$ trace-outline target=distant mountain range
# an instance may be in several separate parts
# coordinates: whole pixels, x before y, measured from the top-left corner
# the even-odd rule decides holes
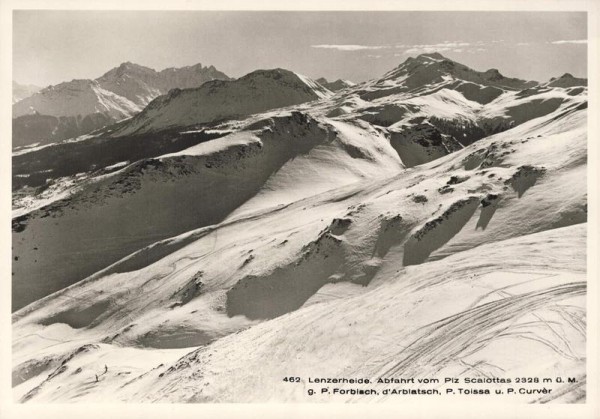
[[[229,77],[212,66],[205,67],[200,64],[181,68],[169,68],[159,72],[143,66],[126,62],[94,80],[74,80],[47,87],[13,104],[13,147],[38,143],[42,144],[54,142],[82,135],[138,113],[153,99],[175,88],[185,88],[196,87],[210,80],[229,80]]]
[[[33,85],[23,85],[13,81],[12,84],[12,102],[13,104],[19,101],[32,95],[42,89],[41,87]]]

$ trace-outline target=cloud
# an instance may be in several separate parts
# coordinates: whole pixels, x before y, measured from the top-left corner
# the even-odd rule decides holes
[[[465,47],[471,46],[471,44],[466,42],[452,41],[445,41],[445,42],[433,44],[423,44],[411,45],[395,46],[398,48],[408,48],[402,54],[419,54],[437,52],[453,51],[454,52],[462,52]]]
[[[487,51],[487,49],[485,48],[471,48],[464,51],[471,54],[473,54]]]
[[[520,42],[515,45],[519,46],[525,46],[532,45],[528,42]]]
[[[312,48],[325,49],[329,49],[341,51],[360,51],[379,50],[383,54],[386,50],[394,49],[399,51],[392,56],[416,55],[437,52],[443,53],[448,51],[458,53],[473,53],[487,51],[483,48],[480,48],[486,44],[482,41],[478,41],[474,43],[459,41],[443,41],[443,42],[428,44],[414,44],[410,45],[404,44],[382,45],[368,45],[346,44],[327,44],[311,45]],[[371,58],[382,58],[381,54],[376,55],[367,55]]]
[[[325,44],[320,45],[311,45],[312,48],[327,49],[333,49],[341,51],[349,51],[372,50],[378,50],[388,48],[391,46],[378,46],[356,45],[349,44],[345,45]]]
[[[341,51],[352,51],[375,50],[392,49],[390,48],[400,49],[404,49],[403,54],[415,54],[449,51],[457,48],[461,49],[472,45],[470,43],[458,41],[444,41],[444,42],[433,44],[424,44],[408,45],[404,44],[386,45],[366,45],[344,44],[327,44],[311,45],[312,48],[327,49],[331,49]]]
[[[565,44],[587,44],[587,40],[583,39],[585,40],[561,40],[549,42],[552,44],[560,45]]]
[[[459,47],[467,47],[471,45],[470,43],[464,42],[450,42],[446,41],[442,44],[435,44],[432,46],[441,46],[454,48]]]
[[[405,54],[420,54],[425,53],[442,52],[450,50],[452,48],[438,47],[427,47],[424,46],[420,47],[416,47],[410,48],[404,51]]]

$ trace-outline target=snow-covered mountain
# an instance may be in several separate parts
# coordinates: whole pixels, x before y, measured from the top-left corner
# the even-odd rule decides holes
[[[94,80],[74,80],[45,88],[27,98],[13,104],[13,129],[16,133],[13,137],[13,147],[37,143],[44,144],[78,136],[131,116],[141,111],[150,101],[174,88],[184,88],[200,86],[204,82],[212,80],[230,80],[227,76],[212,67],[205,67],[198,65],[176,69],[171,68],[158,72],[149,68],[126,62]]]
[[[22,85],[14,81],[12,83],[12,102],[13,104],[19,101],[32,95],[42,89],[41,87],[33,85]]]
[[[213,81],[192,89],[175,90],[152,101],[139,115],[80,141],[19,152],[13,155],[13,390],[16,401],[166,401],[171,402],[364,401],[397,400],[397,396],[348,394],[308,396],[308,377],[393,378],[559,376],[576,377],[576,381],[557,385],[551,394],[515,394],[514,402],[585,401],[586,350],[587,92],[586,81],[535,83],[504,77],[496,71],[478,72],[435,53],[411,58],[381,78],[333,92],[313,81],[286,70],[260,70],[234,81]],[[300,385],[281,384],[285,376],[301,376]],[[443,395],[449,383],[435,386]],[[416,382],[411,388],[432,388]]]
[[[228,81],[214,81],[206,83],[199,87],[190,89],[175,89],[153,101],[143,111],[112,134],[115,136],[138,134],[163,130],[174,127],[179,127],[243,117],[268,110],[312,101],[330,96],[331,92],[316,82],[304,76],[282,69],[258,70],[236,80]]]
[[[446,58],[437,52],[409,58],[402,64],[379,79],[357,85],[322,106],[327,116],[345,120],[359,118],[386,129],[391,138],[391,142],[408,166],[424,163],[455,151],[489,135],[507,130],[534,118],[540,117],[562,108],[581,105],[586,99],[585,79],[575,79],[567,75],[545,84],[504,77],[496,69],[480,72]]]
[[[103,113],[115,120],[127,117],[140,110],[140,105],[124,97],[104,88],[98,81],[82,79],[63,83],[55,86],[50,86],[31,96],[13,105],[13,117],[36,114],[58,117],[75,116],[84,116],[97,113]]]
[[[128,99],[142,108],[159,95],[166,94],[169,90],[177,88],[181,89],[197,87],[208,81],[215,80],[231,80],[225,74],[217,70],[214,66],[204,67],[200,64],[179,68],[169,68],[158,72],[152,69],[131,63],[126,62],[108,72],[96,80],[101,87]]]
[[[493,88],[486,91],[498,93],[503,90],[520,90],[537,85],[537,82],[505,77],[496,69],[490,69],[484,72],[477,71],[447,58],[438,53],[420,54],[417,58],[409,57],[406,61],[377,80],[367,83],[371,90],[380,93],[390,93],[389,89],[395,89],[395,91],[408,91],[425,87],[445,81],[459,81],[454,88],[468,95],[467,91],[477,86],[481,90],[485,87]],[[488,100],[479,96],[487,96],[482,93],[469,96],[483,100]],[[373,97],[372,93],[366,97]]]

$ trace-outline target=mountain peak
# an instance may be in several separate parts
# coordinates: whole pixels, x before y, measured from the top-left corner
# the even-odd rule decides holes
[[[289,70],[280,68],[276,68],[274,69],[262,69],[256,70],[238,79],[239,81],[251,84],[262,85],[262,83],[269,83],[274,82],[278,85],[304,92],[304,94],[309,95],[315,94],[319,97],[324,97],[329,95],[332,93],[319,83],[307,77]]]
[[[289,70],[284,69],[280,68],[276,68],[272,69],[260,69],[253,71],[242,77],[243,78],[249,78],[259,76],[295,76],[295,73]]]
[[[413,71],[425,67],[434,66],[439,67],[447,71],[451,70],[457,65],[462,65],[445,56],[437,52],[433,52],[431,53],[426,53],[420,54],[415,57],[410,57],[405,60],[398,68],[405,68],[410,70],[408,71]]]
[[[342,79],[338,79],[330,83],[326,78],[322,77],[321,78],[314,80],[318,83],[333,92],[347,88],[356,85],[352,81]]]
[[[137,75],[142,74],[154,74],[157,72],[153,69],[136,64],[128,61],[122,63],[117,67],[110,70],[96,80],[104,80],[114,78],[120,78],[128,74],[130,75],[135,74]]]
[[[503,79],[504,77],[499,71],[498,69],[492,68],[484,72],[484,78],[490,81],[495,81]]]
[[[424,53],[417,56],[417,58],[429,58],[439,60],[449,60],[449,59],[438,52],[433,52],[431,53]]]
[[[191,69],[199,72],[202,71],[213,71],[215,70],[214,66],[205,67],[200,63],[198,63],[191,66],[190,67]]]
[[[152,69],[144,66],[128,61],[121,63],[118,68],[124,70],[150,70],[155,71]]]
[[[566,73],[561,76],[557,78],[555,77],[551,78],[547,84],[548,86],[553,87],[560,87],[564,88],[580,86],[587,86],[587,79],[583,78],[578,78],[569,73]]]
[[[162,70],[161,72],[167,72],[171,71],[171,72],[175,71],[186,70],[198,70],[196,71],[203,70],[208,70],[215,67],[212,66],[208,67],[203,67],[202,63],[197,63],[192,65],[180,67],[179,68],[175,67],[169,67]]]
[[[493,68],[486,70],[485,74],[492,74],[492,75],[496,74],[500,74],[499,70],[495,68]]]
[[[432,52],[430,53],[424,53],[420,54],[415,57],[411,56],[409,57],[402,63],[398,66],[400,67],[411,64],[415,65],[417,63],[421,64],[425,63],[429,64],[432,61],[438,62],[443,61],[454,62],[438,52]]]
[[[247,74],[239,79],[241,81],[254,82],[259,80],[268,79],[272,79],[281,82],[293,85],[299,86],[306,87],[299,75],[292,71],[280,68],[275,68],[273,69],[261,69],[253,71]]]
[[[520,90],[539,84],[536,82],[504,77],[495,67],[483,72],[475,70],[463,64],[454,61],[437,52],[429,52],[414,57],[410,57],[396,68],[388,73],[381,79],[375,81],[374,85],[389,89],[393,86],[396,92],[407,91],[441,83],[446,83],[453,79],[454,81],[474,83],[483,86],[495,87],[500,89],[515,90]]]

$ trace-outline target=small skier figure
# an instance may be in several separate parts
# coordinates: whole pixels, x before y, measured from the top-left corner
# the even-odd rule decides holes
[[[99,381],[98,376],[99,375],[95,374],[96,382],[98,382]]]
[[[106,364],[105,365],[105,375],[108,371],[108,368]]]

